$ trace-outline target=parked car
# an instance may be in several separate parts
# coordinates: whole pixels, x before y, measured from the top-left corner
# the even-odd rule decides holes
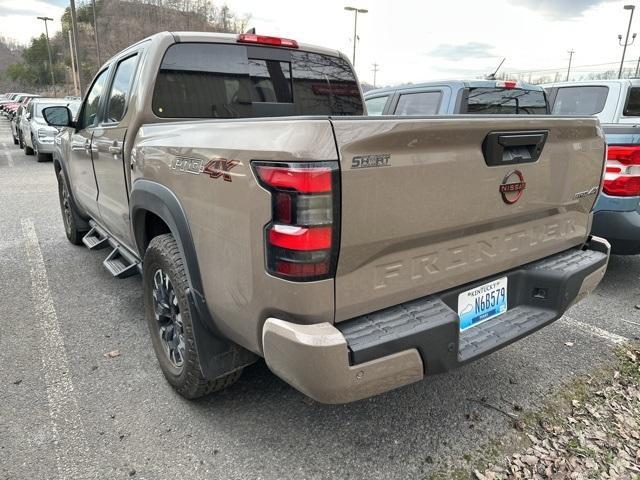
[[[19,139],[20,135],[20,121],[24,111],[25,110],[24,105],[20,105],[14,117],[10,119],[10,127],[13,140],[14,144],[18,145],[20,143]]]
[[[545,114],[549,113],[545,92],[542,87],[513,81],[485,80],[462,81],[461,80],[432,82],[371,90],[364,95],[368,115],[374,116],[381,115],[438,115],[461,114]]]
[[[23,148],[22,136],[21,131],[21,123],[23,116],[26,112],[26,109],[29,103],[34,97],[25,97],[20,103],[20,105],[16,111],[16,113],[10,120],[10,126],[14,144],[18,145]]]
[[[42,115],[43,109],[52,106],[64,106],[69,107],[72,113],[79,108],[80,102],[73,100],[72,101],[56,98],[35,98],[25,107],[25,113],[22,117],[20,125],[21,139],[24,150],[27,155],[35,155],[38,162],[50,160],[54,151],[54,138],[58,133],[58,129],[47,124]]]
[[[552,113],[562,115],[595,115],[601,122],[608,148],[603,189],[596,204],[592,232],[605,238],[612,244],[612,254],[640,254],[640,127],[640,78],[630,80],[601,80],[577,82],[566,82],[544,85],[548,92]]]
[[[0,110],[6,117],[11,118],[15,114],[21,103],[25,98],[36,97],[39,95],[24,93],[17,93],[12,95],[8,102],[0,103]]]
[[[46,107],[44,116],[51,125],[66,127],[54,165],[67,239],[92,249],[110,248],[104,266],[117,278],[142,272],[144,307],[154,349],[165,378],[185,397],[194,398],[225,387],[237,380],[243,368],[262,355],[271,370],[299,390],[321,402],[347,402],[377,394],[468,363],[533,332],[559,318],[568,307],[595,289],[605,272],[610,251],[606,241],[588,235],[592,209],[602,176],[605,146],[597,119],[544,116],[459,116],[444,118],[363,118],[363,98],[350,62],[339,52],[275,37],[164,31],[119,52],[97,72],[75,121],[66,107]]]

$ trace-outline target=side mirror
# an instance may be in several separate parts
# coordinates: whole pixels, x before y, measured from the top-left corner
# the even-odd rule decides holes
[[[65,106],[51,106],[43,109],[43,116],[48,125],[58,127],[69,127],[73,124],[72,120],[72,116],[70,110]]]

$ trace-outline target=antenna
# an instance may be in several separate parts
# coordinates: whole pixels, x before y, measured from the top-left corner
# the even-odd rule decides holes
[[[499,70],[505,61],[506,60],[506,56],[505,58],[503,58],[494,72],[486,76],[486,79],[489,80],[494,80],[496,79],[496,75]]]

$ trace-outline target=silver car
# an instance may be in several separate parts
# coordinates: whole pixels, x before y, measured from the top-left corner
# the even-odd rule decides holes
[[[56,98],[38,98],[31,101],[28,106],[26,113],[22,115],[20,126],[23,142],[23,147],[27,155],[31,155],[35,154],[38,162],[50,160],[54,149],[54,138],[58,132],[57,128],[49,126],[45,121],[42,114],[43,109],[52,106],[68,106],[75,116],[80,105],[80,101]]]

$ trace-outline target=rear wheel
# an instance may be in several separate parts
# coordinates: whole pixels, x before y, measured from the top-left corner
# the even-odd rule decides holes
[[[24,146],[24,150],[26,155],[33,155],[34,153],[34,152],[33,148],[27,145],[25,141]],[[33,142],[33,137],[31,137],[32,144],[35,144],[34,140]]]
[[[34,154],[35,152],[37,162],[42,162],[49,161],[51,158],[49,154],[39,152],[38,146],[37,142],[33,141],[34,149]]]
[[[78,213],[71,202],[68,187],[63,174],[62,169],[58,174],[58,186],[60,206],[66,235],[71,244],[78,245],[82,244],[82,239],[88,230],[86,229],[87,224]]]
[[[214,380],[206,379],[201,372],[199,359],[195,344],[194,332],[187,299],[188,282],[182,258],[176,242],[171,234],[165,234],[153,238],[145,252],[143,277],[145,312],[154,350],[165,378],[181,395],[189,399],[197,398],[222,389],[236,382],[241,374],[242,368]]]

